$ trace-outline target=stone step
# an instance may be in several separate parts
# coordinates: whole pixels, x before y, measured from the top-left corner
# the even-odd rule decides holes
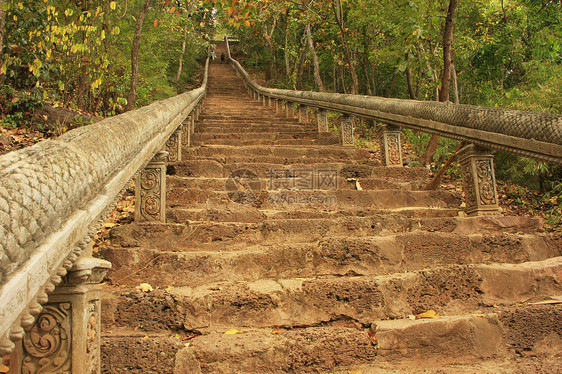
[[[309,165],[309,168],[314,167],[314,164],[320,164],[330,162],[336,162],[340,163],[351,162],[358,164],[367,164],[373,166],[380,166],[381,164],[378,158],[361,157],[357,156],[350,158],[340,154],[335,154],[330,157],[308,157],[304,156],[298,157],[288,157],[269,155],[236,155],[226,156],[218,153],[214,156],[212,152],[206,152],[208,156],[200,156],[209,159],[213,159],[225,164],[238,164],[261,163],[275,164],[283,166],[289,164],[304,164]],[[201,159],[198,157],[190,157],[189,153],[184,152],[182,155],[182,160],[194,160]],[[281,175],[284,177],[292,177],[289,175]],[[229,140],[228,142],[233,142]]]
[[[358,186],[364,190],[419,190],[423,188],[425,181],[397,182],[393,182],[387,179],[381,178],[348,178],[338,177],[336,183],[338,189],[345,190],[357,190]],[[183,177],[175,175],[167,175],[167,188],[171,190],[175,188],[189,188],[211,190],[218,191],[225,189],[228,178]],[[288,177],[292,185],[298,186],[305,181],[304,177],[295,176],[288,173]],[[262,181],[261,188],[267,190],[270,177],[268,180]],[[330,186],[320,186],[320,189],[331,189]]]
[[[251,282],[218,282],[196,287],[176,287],[144,294],[140,291],[114,288],[112,293],[108,293],[105,319],[119,327],[144,325],[147,316],[161,314],[149,323],[155,326],[167,326],[182,325],[185,330],[204,330],[226,328],[233,326],[248,328],[300,327],[321,325],[341,316],[354,320],[363,325],[369,325],[375,321],[402,318],[432,310],[446,316],[469,313],[484,306],[501,305],[512,305],[541,300],[550,296],[562,294],[562,256],[545,260],[516,264],[464,265],[453,265],[412,272],[375,276],[324,277],[269,280],[263,279]]]
[[[285,175],[286,171],[282,170],[288,170],[290,174],[295,170],[310,169],[310,164],[302,163],[287,164],[283,165],[268,163],[236,163],[228,164],[221,162],[223,160],[207,158],[209,159],[185,160],[174,165],[174,174],[186,177],[225,178],[233,171],[240,169],[247,169],[257,174],[259,178],[268,179],[275,171],[274,175]],[[412,168],[408,167],[396,168],[392,168],[366,163],[357,163],[350,161],[348,162],[327,162],[314,164],[314,169],[317,177],[325,176],[326,179],[329,176],[348,178],[381,178],[390,179],[394,182],[429,181],[429,171],[424,168]]]
[[[101,373],[108,374],[140,374],[149,373],[172,374],[176,360],[176,354],[180,349],[185,348],[185,342],[167,333],[160,334],[148,333],[140,333],[135,331],[119,334],[108,333],[107,330],[101,337]]]
[[[506,217],[500,220],[480,218],[458,218],[450,217],[428,218],[409,218],[400,214],[382,214],[364,217],[353,216],[343,213],[331,219],[322,218],[294,219],[263,219],[254,223],[232,222],[191,222],[186,224],[170,223],[134,223],[114,226],[111,230],[111,240],[114,245],[124,247],[138,247],[180,251],[185,249],[234,251],[254,245],[268,246],[284,243],[290,238],[290,243],[313,243],[333,237],[361,238],[379,236],[383,237],[412,232],[420,235],[419,243],[430,248],[434,245],[439,246],[439,239],[432,239],[439,233],[456,233],[460,235],[480,234],[488,237],[491,246],[520,248],[519,238],[510,239],[509,233],[524,233],[532,231],[537,225],[538,220],[520,221]],[[562,238],[551,233],[549,239],[553,244],[548,246],[561,248]],[[540,249],[536,249],[538,256],[542,253]],[[503,227],[500,233],[497,227]]]
[[[248,140],[275,142],[273,141],[300,139],[305,141],[305,139],[319,141],[323,140],[325,141],[333,139],[339,140],[339,135],[335,133],[319,133],[314,131],[310,131],[264,132],[255,131],[239,132],[230,132],[225,129],[218,132],[203,132],[193,134],[191,138],[192,142],[207,143],[205,147],[227,148],[228,146],[219,143],[228,140],[250,141]],[[327,147],[335,144],[326,144],[318,145],[309,145],[308,148],[321,150],[323,147]],[[232,148],[246,149],[258,145],[250,143],[243,148],[230,146]],[[338,145],[335,147],[331,147],[328,149],[337,149],[335,148],[346,149]],[[270,148],[289,148],[278,146]],[[303,147],[293,146],[291,148],[305,148]],[[193,148],[187,148],[186,151],[188,151]],[[261,148],[267,148],[263,146]]]
[[[212,145],[205,145],[207,146],[184,148],[182,151],[182,158],[189,159],[200,157],[206,158],[210,157],[236,160],[241,158],[260,157],[270,157],[288,159],[306,159],[325,160],[322,162],[327,162],[333,160],[352,160],[354,161],[367,159],[375,161],[373,156],[377,155],[376,161],[378,161],[378,152],[356,148],[346,148],[338,146],[278,146],[276,147],[255,145],[242,147],[236,146]],[[275,140],[276,134],[264,134],[256,133],[257,136],[270,140]],[[232,139],[232,135],[223,134],[224,139]],[[261,161],[251,161],[254,162],[263,162]]]
[[[449,317],[436,320],[410,321],[413,326],[405,327],[398,326],[377,332],[373,339],[369,334],[370,330],[345,325],[311,327],[300,329],[280,329],[279,334],[273,334],[271,329],[252,330],[234,335],[226,335],[221,331],[195,338],[189,346],[180,350],[176,358],[175,373],[279,373],[363,373],[352,369],[362,365],[373,365],[379,370],[390,364],[395,364],[395,357],[390,357],[390,352],[404,352],[405,357],[425,362],[422,367],[439,360],[439,366],[475,363],[507,354],[502,337],[502,330],[494,314],[480,317],[472,316]],[[390,340],[393,332],[405,341]],[[410,367],[421,367],[413,364],[410,360]],[[416,339],[418,333],[423,340]]]
[[[339,219],[343,217],[359,217],[378,216],[388,214],[394,214],[405,217],[418,218],[455,217],[464,214],[456,208],[406,208],[379,210],[381,209],[345,207],[338,209],[329,210],[325,209],[316,210],[312,209],[304,210],[299,209],[295,210],[291,210],[283,209],[283,205],[277,209],[269,209],[265,210],[252,205],[245,205],[244,207],[235,209],[224,209],[224,207],[214,208],[207,207],[203,208],[181,207],[167,208],[167,222],[180,224],[193,223],[199,221],[233,223],[257,223],[269,220],[326,220]]]
[[[167,191],[167,205],[171,208],[185,206],[192,208],[205,208],[216,209],[221,208],[235,210],[241,205],[253,205],[261,209],[281,209],[302,211],[311,210],[340,210],[349,207],[353,208],[390,209],[413,208],[455,208],[460,209],[461,200],[459,196],[446,191],[362,190],[338,190],[334,191],[324,190],[311,191],[303,190],[290,190],[258,191],[236,190],[234,185],[227,184],[228,191],[211,191],[202,189],[186,188],[177,188]]]
[[[140,331],[104,333],[102,337],[102,373],[134,373],[157,372],[164,374],[231,373],[294,373],[319,372],[339,374],[359,373],[370,374],[423,373],[555,373],[562,364],[560,332],[553,332],[553,327],[562,326],[562,304],[544,304],[540,305],[504,306],[469,314],[432,319],[375,321],[369,326],[364,326],[344,316],[338,316],[326,324],[299,328],[276,328],[256,329],[238,328],[238,334],[226,334],[227,328],[215,329],[204,335],[178,330],[162,333]]]
[[[261,279],[276,279],[302,277],[359,275],[363,276],[414,271],[436,266],[459,264],[502,263],[519,263],[529,261],[545,260],[552,257],[562,256],[562,252],[554,239],[548,235],[484,234],[434,233],[417,231],[383,237],[331,237],[308,243],[291,243],[286,241],[268,245],[255,244],[240,248],[222,251],[214,249],[206,250],[199,246],[182,243],[184,247],[160,247],[158,243],[141,247],[105,247],[99,253],[114,264],[108,278],[114,284],[138,284],[146,282],[156,287],[179,286],[200,286],[209,282],[236,281],[255,281]]]
[[[261,139],[253,139],[250,137],[242,139],[222,139],[205,141],[195,140],[192,143],[193,146],[203,146],[211,144],[217,145],[238,146],[260,145],[279,146],[305,146],[328,145],[336,145],[340,143],[339,137],[335,135],[326,136],[322,135],[318,135],[310,139],[300,137],[298,138],[280,138],[275,140]]]

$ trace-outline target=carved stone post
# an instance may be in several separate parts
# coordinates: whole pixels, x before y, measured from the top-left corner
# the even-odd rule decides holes
[[[169,138],[166,142],[165,150],[168,154],[168,162],[173,163],[181,161],[181,149],[182,131],[178,128]]]
[[[327,114],[327,110],[325,109],[319,108],[316,112],[317,128],[319,133],[320,132],[328,132],[329,130],[329,126]]]
[[[289,118],[293,118],[293,110],[294,106],[292,102],[286,102],[285,108],[286,110],[286,117]]]
[[[190,127],[191,123],[191,119],[188,117],[183,123],[181,127],[182,134],[181,135],[182,145],[188,147],[192,146],[191,145],[191,131]]]
[[[303,105],[299,105],[298,112],[298,118],[300,123],[308,123],[308,107]]]
[[[282,100],[278,100],[278,106],[275,108],[277,108],[276,112],[280,114],[283,113],[284,109],[285,102]]]
[[[190,133],[193,134],[195,133],[194,129],[195,125],[195,118],[193,114],[189,117],[190,119]]]
[[[345,114],[341,120],[340,124],[341,130],[340,128],[341,136],[341,145],[345,147],[354,147],[354,132],[353,125],[354,117],[351,115]]]
[[[391,125],[382,125],[381,129],[379,133],[379,138],[381,146],[381,153],[382,161],[385,166],[394,167],[402,167],[403,163],[401,149],[400,127]]]
[[[15,355],[15,363],[10,361],[12,372],[25,373],[53,373],[96,374],[100,373],[100,339],[101,331],[100,310],[101,282],[112,264],[105,260],[89,257],[83,257],[77,261],[64,278],[62,283],[53,291],[43,309],[32,326],[26,333]]]
[[[264,95],[262,95],[262,106],[265,106],[263,107],[267,106],[267,99],[269,98]]]
[[[271,96],[269,96],[268,99],[268,108],[272,108],[273,104],[273,100]]]
[[[168,157],[168,152],[159,151],[150,162],[137,176],[135,186],[135,221],[139,222],[148,221],[157,221],[166,222],[166,217],[165,211],[166,203],[166,161]]]
[[[493,155],[486,149],[481,148],[473,144],[469,144],[460,150],[459,155],[459,159],[462,171],[463,189],[465,194],[466,206],[466,213],[469,215],[493,215],[500,214],[499,209],[496,184],[493,159]]]

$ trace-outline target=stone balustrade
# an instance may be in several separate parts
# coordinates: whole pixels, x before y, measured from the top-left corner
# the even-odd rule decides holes
[[[182,124],[187,123],[187,134],[191,134],[207,84],[207,63],[203,84],[200,88],[182,94],[69,132],[53,140],[47,140],[28,148],[9,153],[0,157],[0,356],[14,354],[13,372],[50,372],[99,373],[99,290],[97,286],[111,265],[106,261],[92,258],[90,248],[92,238],[118,201],[129,181],[138,173],[137,193],[145,191],[138,187],[150,184],[145,172],[161,161],[161,151],[166,151],[166,162],[179,161],[181,156]],[[139,199],[135,204],[147,212],[153,201]],[[164,208],[160,205],[159,219],[165,219]],[[43,347],[41,342],[54,342],[56,346]]]

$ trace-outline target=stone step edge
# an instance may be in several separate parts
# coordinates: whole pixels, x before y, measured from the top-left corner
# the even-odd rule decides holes
[[[314,360],[319,350],[330,349],[326,358],[337,365],[326,371],[327,367],[317,368],[321,372],[332,372],[336,370],[339,362],[347,363],[348,360],[341,360],[341,353],[350,357],[351,367],[361,364],[373,364],[394,363],[396,359],[413,359],[422,357],[425,362],[421,367],[432,363],[427,360],[439,360],[439,365],[464,364],[490,359],[503,358],[508,356],[502,328],[495,314],[478,316],[461,316],[422,321],[409,321],[407,326],[393,328],[387,327],[376,331],[360,330],[348,332],[354,339],[347,338],[338,342],[338,335],[346,332],[342,328],[314,327],[315,330],[321,330],[321,336],[328,336],[327,343],[312,341],[306,336],[307,330],[302,331],[303,338],[297,339],[281,329],[274,335],[277,330],[241,330],[242,334],[226,335],[222,332],[196,338],[192,343],[179,350],[176,356],[175,374],[208,372],[200,369],[211,366],[213,370],[223,372],[222,365],[231,370],[237,369],[247,373],[252,373],[252,365],[259,365],[254,372],[277,372],[274,368],[294,367],[290,355],[281,353],[292,349],[299,350],[302,340],[310,346],[303,350],[303,354],[312,356],[308,361],[305,357],[303,367],[295,366],[296,371],[303,370],[308,371],[323,364]],[[206,357],[215,357],[213,344],[227,344],[236,348],[235,354],[223,362],[219,360],[207,363]],[[247,349],[247,340],[261,340],[268,349]],[[330,355],[340,355],[340,361]],[[237,362],[231,367],[231,361]],[[351,347],[344,347],[351,342]],[[364,351],[365,355],[357,352]],[[267,366],[273,369],[266,370]]]

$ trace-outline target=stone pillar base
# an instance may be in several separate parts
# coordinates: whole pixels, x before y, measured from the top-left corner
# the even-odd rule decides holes
[[[286,102],[285,106],[286,112],[286,117],[288,118],[292,118],[294,117],[293,112],[293,103],[291,102]]]
[[[10,360],[10,373],[60,373],[83,374],[100,374],[100,344],[101,328],[100,311],[101,305],[100,300],[101,288],[99,284],[105,276],[112,264],[107,261],[90,257],[83,257],[77,261],[64,278],[62,282],[49,297],[41,312],[37,317],[36,321],[26,333]]]
[[[382,161],[385,166],[394,167],[402,167],[403,163],[401,150],[401,146],[400,129],[398,126],[387,125],[383,125],[379,133],[379,139],[381,146],[381,153]]]
[[[307,123],[308,121],[308,107],[303,105],[300,105],[298,109],[298,119],[300,123]]]
[[[469,144],[460,150],[458,155],[462,171],[463,188],[465,196],[466,206],[465,212],[470,216],[483,215],[496,215],[500,214],[494,168],[493,157],[489,150],[478,147],[473,144]]]
[[[316,115],[317,127],[318,132],[325,133],[329,131],[329,126],[327,114],[327,110],[325,109],[321,109],[321,108],[316,111]]]
[[[181,156],[182,134],[182,130],[179,128],[174,132],[166,142],[166,152],[168,152],[168,163],[175,163],[181,161]]]
[[[168,157],[167,152],[160,152],[157,153],[151,161],[137,176],[135,186],[135,221],[139,222],[154,221],[166,222],[166,218],[166,161]]]
[[[354,119],[352,115],[345,114],[342,119],[340,123],[341,145],[345,147],[354,147],[354,134],[353,123]]]

